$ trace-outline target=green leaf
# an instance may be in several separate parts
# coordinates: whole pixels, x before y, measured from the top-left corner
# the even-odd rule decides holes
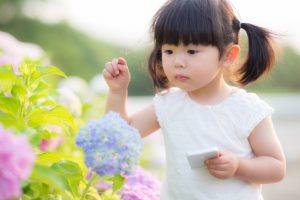
[[[50,139],[55,137],[59,135],[60,134],[54,131],[49,130],[49,128],[45,126],[46,127],[41,127],[39,133],[40,137],[43,139]]]
[[[21,74],[23,74],[25,78],[29,78],[36,70],[36,65],[33,63],[24,63],[19,67],[19,71],[23,73]]]
[[[11,65],[4,65],[0,67],[0,91],[3,91],[5,93],[10,93],[11,91],[12,86],[16,84],[20,84],[20,82],[17,76],[15,75]]]
[[[20,109],[20,103],[18,99],[14,97],[12,97],[0,96],[0,111],[1,111],[5,113],[9,114],[13,116],[18,115],[18,113]]]
[[[111,192],[113,191],[110,190],[106,190],[108,191],[105,191],[103,195],[101,197],[102,200],[120,200],[121,198],[121,196],[117,194]]]
[[[34,147],[38,147],[40,145],[41,139],[40,134],[38,133],[30,133],[32,134],[27,134],[27,137],[31,145],[36,146]]]
[[[24,190],[25,194],[29,194],[28,195],[37,197],[38,196],[43,196],[50,193],[51,192],[50,187],[50,186],[45,183],[37,181],[31,181],[29,182],[28,180],[28,184],[24,189],[23,187],[23,192]]]
[[[80,179],[82,178],[82,173],[80,168],[78,164],[74,162],[67,160],[61,160],[58,162],[53,164],[52,167],[57,173],[66,175],[67,176],[74,176]]]
[[[68,178],[68,182],[70,189],[70,190],[73,195],[74,196],[78,197],[80,196],[79,192],[79,188],[81,180],[82,179],[79,179],[75,177],[68,177],[67,180]]]
[[[33,169],[32,174],[30,179],[33,180],[45,183],[54,188],[60,192],[64,192],[64,191],[69,189],[68,186],[68,184],[65,178],[59,174],[57,174],[55,170],[47,166],[40,165],[36,163]]]
[[[50,100],[46,100],[38,104],[38,106],[45,107],[55,107],[59,104],[57,102]]]
[[[47,164],[47,165],[58,162],[63,159],[64,159],[75,162],[76,163],[80,166],[80,170],[85,169],[86,171],[86,168],[83,162],[82,156],[77,156],[69,154],[65,154],[56,152],[45,152],[40,154],[39,155],[38,153],[36,162],[40,164]]]
[[[32,198],[28,195],[24,194],[23,196],[22,194],[21,200],[32,200]]]
[[[15,77],[14,71],[13,70],[13,66],[10,64],[7,64],[0,66],[0,74],[1,78],[5,78],[5,76],[2,77],[2,75],[7,75],[9,74],[14,76]]]
[[[123,187],[125,179],[124,177],[119,174],[115,174],[117,175],[114,175],[113,180],[113,192],[115,192]]]
[[[5,112],[0,111],[0,121],[3,125],[7,126],[12,125],[12,124],[17,125],[16,122],[16,118],[14,117],[15,116],[7,113],[3,113]]]
[[[30,77],[30,81],[29,86],[30,90],[35,90],[38,86],[42,79],[43,78],[47,76],[57,75],[63,77],[67,77],[60,69],[54,66],[36,66],[36,71],[34,71]]]
[[[31,78],[31,80],[33,83],[40,80],[41,78],[46,76],[57,75],[65,78],[67,77],[64,72],[63,72],[58,68],[54,66],[37,66],[36,70],[33,74]]]
[[[91,192],[88,192],[87,196],[86,194],[86,199],[97,200],[104,200],[104,199],[100,197],[98,193],[95,191]],[[118,200],[120,199],[115,199]]]
[[[14,83],[18,82],[17,77],[13,72],[7,71],[0,71],[0,81],[1,79],[0,83],[2,83],[3,80],[10,81],[8,82]],[[1,70],[1,66],[0,68]]]
[[[49,95],[49,88],[48,84],[42,81],[40,81],[37,85],[35,89],[32,92],[29,99],[30,102],[35,103],[42,98],[50,96]]]
[[[37,70],[43,73],[46,73],[50,75],[57,75],[67,78],[66,74],[58,68],[54,66],[39,66],[38,65]]]
[[[12,96],[19,99],[23,102],[27,100],[26,99],[28,94],[26,88],[25,88],[21,85],[14,85],[12,88],[11,92]]]
[[[81,179],[82,181],[83,175],[82,177],[82,172],[78,164],[74,162],[67,160],[62,160],[58,162],[53,164],[51,168],[55,170],[57,173],[62,175],[66,177],[67,178],[69,187],[73,195],[78,196],[79,196],[79,186]]]
[[[46,165],[51,164],[57,162],[62,159],[65,158],[65,155],[60,153],[54,152],[44,152],[46,153],[42,153],[37,155],[37,159],[36,162],[40,164],[48,164]]]
[[[65,125],[67,125],[74,130],[76,129],[76,125],[73,117],[65,107],[61,106],[57,106],[52,109],[49,110],[38,108],[33,109],[29,114],[29,125],[32,127],[36,127],[44,125],[56,125],[60,127],[64,128]]]

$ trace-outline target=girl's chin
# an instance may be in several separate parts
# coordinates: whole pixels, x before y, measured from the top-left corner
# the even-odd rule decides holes
[[[188,87],[179,85],[174,85],[174,87],[178,88],[185,92],[190,92],[194,91],[194,90]]]

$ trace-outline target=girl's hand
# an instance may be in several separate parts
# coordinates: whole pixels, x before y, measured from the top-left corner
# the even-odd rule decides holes
[[[220,153],[219,157],[206,160],[205,163],[210,174],[217,178],[222,179],[226,179],[234,176],[239,166],[239,160],[237,156],[231,153],[227,152],[220,152]]]
[[[129,84],[130,78],[130,73],[125,59],[123,58],[120,58],[116,59],[112,59],[112,61],[105,64],[105,67],[102,73],[105,80],[108,85],[108,86],[112,92],[118,92],[122,91],[127,90]]]

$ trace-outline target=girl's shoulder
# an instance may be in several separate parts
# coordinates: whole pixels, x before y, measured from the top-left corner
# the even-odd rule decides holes
[[[258,123],[263,119],[269,115],[273,114],[273,108],[264,100],[258,95],[254,93],[250,92],[245,91],[247,90],[242,89],[238,89],[234,94],[234,98],[230,101],[226,107],[225,112],[237,123],[235,124],[239,124],[240,130],[248,137],[251,132]]]
[[[233,100],[232,101],[231,104],[235,106],[248,107],[252,108],[258,106],[265,106],[270,107],[260,96],[255,93],[251,92],[247,92],[245,89],[237,88],[233,95],[236,97],[231,99]]]

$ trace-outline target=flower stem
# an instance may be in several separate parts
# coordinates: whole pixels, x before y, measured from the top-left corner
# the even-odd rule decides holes
[[[81,196],[80,200],[84,200],[87,193],[91,185],[93,185],[95,180],[97,179],[97,174],[94,174],[89,181],[82,195]]]

